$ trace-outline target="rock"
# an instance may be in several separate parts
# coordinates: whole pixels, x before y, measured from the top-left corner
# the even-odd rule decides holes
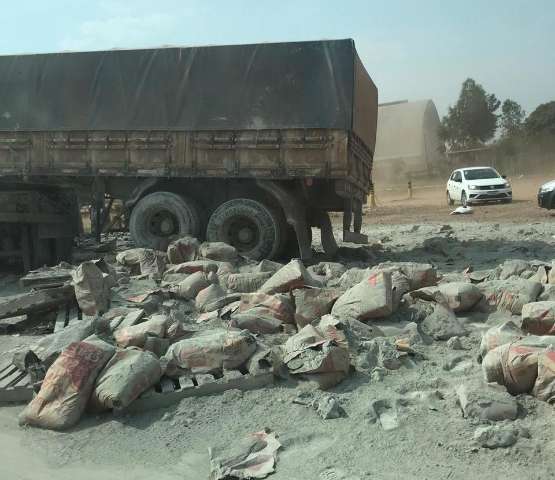
[[[476,429],[473,438],[481,447],[492,449],[510,447],[516,443],[519,431],[513,425],[491,425],[489,426],[481,426]]]
[[[377,423],[386,431],[398,428],[400,424],[397,411],[392,402],[386,399],[381,399],[379,400],[375,400],[370,403],[369,414],[369,421],[372,423]]]
[[[452,349],[453,350],[464,350],[460,337],[456,336],[454,336],[449,339],[446,344],[448,348]]]
[[[516,399],[509,394],[504,387],[485,383],[480,381],[470,381],[462,384],[456,388],[457,401],[462,410],[464,417],[476,419],[483,422],[490,421],[513,420],[517,418],[518,410],[518,405]]]
[[[331,395],[323,395],[317,400],[312,405],[323,420],[340,418],[346,414],[335,397]]]
[[[363,371],[371,371],[377,367],[382,367],[391,370],[398,370],[402,365],[401,357],[404,355],[396,349],[395,344],[392,340],[384,337],[377,337],[375,339],[361,343],[360,352],[357,359],[357,368]]]
[[[467,335],[467,332],[463,325],[454,314],[453,311],[442,305],[438,304],[432,304],[433,312],[425,318],[421,324],[421,328],[424,333],[437,340],[446,340],[455,336],[463,336]]]
[[[403,328],[402,332],[395,336],[396,340],[405,340],[411,347],[417,345],[430,345],[433,341],[430,337],[422,332],[416,322],[410,322]]]

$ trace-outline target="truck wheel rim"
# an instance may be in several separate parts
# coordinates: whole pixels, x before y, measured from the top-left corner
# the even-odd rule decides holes
[[[260,233],[259,226],[249,218],[241,216],[242,217],[235,217],[226,222],[223,229],[227,238],[227,243],[231,244],[240,252],[250,251],[252,249],[257,245],[260,240]]]
[[[170,236],[177,233],[177,227],[179,223],[175,215],[168,211],[164,210],[156,213],[150,217],[149,222],[149,229],[150,233],[157,236],[166,237]]]

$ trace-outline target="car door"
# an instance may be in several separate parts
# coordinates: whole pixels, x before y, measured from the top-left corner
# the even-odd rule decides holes
[[[456,201],[460,201],[462,190],[462,175],[460,171],[455,171],[453,175],[453,183],[452,181],[453,186],[452,191],[451,198]]]

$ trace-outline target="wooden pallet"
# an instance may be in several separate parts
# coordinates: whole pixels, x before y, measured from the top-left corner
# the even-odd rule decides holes
[[[10,361],[0,366],[0,403],[7,402],[26,402],[31,400],[34,392],[30,377],[28,373],[21,371]]]

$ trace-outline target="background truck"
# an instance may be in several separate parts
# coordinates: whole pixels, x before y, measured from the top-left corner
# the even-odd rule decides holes
[[[344,239],[361,242],[362,206],[372,186],[371,174],[377,121],[377,90],[356,53],[353,40],[343,40],[181,48],[169,48],[5,56],[0,57],[0,176],[3,184],[40,194],[60,188],[76,192],[81,202],[93,203],[97,231],[105,220],[107,199],[123,200],[128,216],[129,231],[137,245],[163,249],[171,239],[186,234],[234,245],[242,254],[256,259],[276,257],[295,247],[303,260],[311,258],[311,227],[321,228],[323,249],[332,254],[336,248],[328,211],[344,212]]]

